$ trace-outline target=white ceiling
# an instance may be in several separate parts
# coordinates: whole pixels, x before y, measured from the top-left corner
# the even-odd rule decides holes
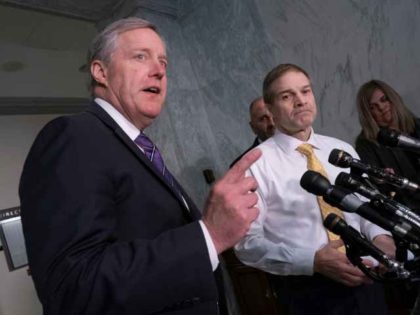
[[[0,92],[0,114],[21,114],[38,112],[49,113],[61,111],[63,106],[73,110],[71,106],[77,106],[84,101],[80,98],[87,97],[85,83],[86,73],[81,73],[79,69],[85,64],[85,58],[89,44],[97,32],[96,27],[100,21],[110,21],[119,16],[126,16],[144,10],[176,19],[181,18],[203,1],[194,0],[165,0],[0,0],[0,84],[2,88]],[[40,111],[43,103],[46,109]],[[50,103],[59,105],[51,107]]]
[[[95,22],[108,17],[115,11],[119,9],[121,5],[132,0],[0,0],[0,4],[35,10],[43,11],[58,15],[62,15]]]
[[[95,23],[91,22],[69,18],[62,16],[53,15],[31,10],[27,10],[14,7],[0,5],[0,42],[26,46],[34,48],[66,51],[81,50],[86,51],[89,43],[96,33]]]

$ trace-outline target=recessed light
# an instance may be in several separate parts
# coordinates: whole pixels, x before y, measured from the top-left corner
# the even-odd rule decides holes
[[[12,60],[10,61],[4,62],[0,67],[2,71],[7,72],[17,72],[22,70],[26,67],[25,66],[22,62],[14,60]]]

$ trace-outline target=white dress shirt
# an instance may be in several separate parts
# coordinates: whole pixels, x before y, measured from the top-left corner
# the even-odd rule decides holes
[[[283,275],[313,275],[314,253],[328,243],[328,239],[316,196],[304,190],[300,185],[300,179],[307,170],[307,157],[295,150],[303,142],[286,134],[276,131],[275,135],[258,146],[263,156],[250,167],[249,172],[258,182],[258,206],[260,213],[258,217],[252,224],[250,229],[245,238],[234,247],[240,260],[246,264],[274,274]],[[313,146],[315,154],[323,165],[332,184],[340,172],[349,170],[336,167],[328,162],[329,153],[334,149],[344,150],[354,157],[358,157],[357,153],[349,144],[334,138],[315,134],[312,129],[311,135],[307,142]],[[371,241],[376,235],[389,233],[370,222],[353,213],[344,213],[345,221],[357,230],[363,232]]]
[[[99,98],[95,98],[95,102],[109,114],[112,118],[127,135],[133,142],[137,137],[140,133],[140,130],[136,127],[129,121],[117,110],[109,103],[104,100]],[[205,239],[213,271],[218,267],[219,261],[216,249],[207,228],[204,223],[200,219],[199,223],[203,232]],[[188,209],[188,205],[182,196],[185,205]],[[136,144],[143,153],[145,152],[141,147]]]

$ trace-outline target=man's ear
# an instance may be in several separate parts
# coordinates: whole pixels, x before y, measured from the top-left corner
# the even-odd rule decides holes
[[[104,85],[102,86],[107,86],[107,68],[102,61],[98,60],[94,60],[91,64],[90,69],[91,75],[94,80],[99,84]]]

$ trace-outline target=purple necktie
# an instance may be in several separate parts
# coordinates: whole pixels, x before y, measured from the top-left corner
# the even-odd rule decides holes
[[[158,149],[154,143],[142,132],[141,132],[139,136],[134,140],[136,144],[140,146],[143,149],[145,154],[155,167],[163,176],[168,183],[179,193],[178,189],[175,185],[173,176],[167,169],[165,165],[162,157]]]

